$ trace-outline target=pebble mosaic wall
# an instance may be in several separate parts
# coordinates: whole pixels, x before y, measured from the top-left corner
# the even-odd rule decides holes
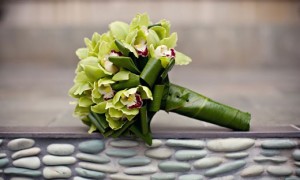
[[[86,180],[93,179],[132,180],[203,180],[210,179],[214,180],[257,179],[271,180],[276,179],[296,180],[300,179],[300,158],[299,139],[292,138],[288,139],[262,139],[240,138],[208,139],[154,139],[152,147],[146,146],[143,142],[130,139],[82,139],[68,138],[64,139],[46,138],[31,138],[0,139],[0,180],[8,179],[15,180],[60,179]]]

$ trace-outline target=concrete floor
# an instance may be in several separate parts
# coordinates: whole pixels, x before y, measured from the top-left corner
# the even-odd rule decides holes
[[[252,127],[296,124],[300,124],[300,73],[298,68],[278,68],[230,69],[211,69],[189,66],[183,66],[174,68],[169,77],[173,83],[179,84],[190,88],[216,100],[252,113]],[[3,63],[0,67],[0,126],[21,127],[59,127],[74,126],[78,127],[82,126],[81,121],[71,116],[74,106],[68,104],[72,99],[67,94],[68,89],[72,86],[72,80],[74,76],[74,67],[66,68],[53,67],[30,64],[17,64]],[[167,128],[173,130],[179,129],[196,130],[200,130],[204,127],[217,128],[213,125],[174,114],[169,115],[164,112],[159,112],[154,118],[152,125],[153,131],[160,131]]]

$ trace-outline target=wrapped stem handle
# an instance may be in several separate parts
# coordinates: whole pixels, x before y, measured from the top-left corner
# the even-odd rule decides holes
[[[188,89],[170,83],[164,94],[164,97],[161,108],[162,109],[168,112],[172,112],[187,116],[193,118],[215,124],[221,126],[229,128],[234,130],[247,131],[249,130],[250,124],[251,114],[247,112],[243,112],[237,109],[214,101],[200,94]]]

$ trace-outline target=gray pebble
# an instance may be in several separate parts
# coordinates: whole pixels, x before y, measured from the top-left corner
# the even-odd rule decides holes
[[[279,150],[269,149],[262,149],[262,150],[260,154],[264,156],[270,157],[273,156],[281,154],[280,153],[280,151]]]
[[[254,161],[257,162],[261,163],[264,162],[268,162],[279,163],[283,163],[287,161],[288,159],[288,158],[281,156],[266,157],[262,156],[256,156],[258,157],[254,157]]]
[[[115,141],[111,141],[110,144],[111,146],[119,148],[126,148],[135,147],[139,145],[140,144],[136,141],[128,140],[113,140]]]
[[[225,155],[226,158],[231,159],[240,159],[245,158],[249,156],[249,153],[245,152],[239,152],[235,153],[229,153]]]
[[[42,162],[46,165],[70,165],[75,163],[77,159],[72,156],[57,156],[51,155],[47,155],[43,157]]]
[[[150,148],[155,148],[160,147],[163,143],[161,140],[157,139],[153,139],[152,141],[152,145],[151,146],[145,143],[146,146]]]
[[[0,158],[2,158],[7,157],[6,153],[0,153]]]
[[[207,155],[207,151],[205,150],[178,150],[175,154],[175,159],[180,161],[184,161],[198,159],[205,157]]]
[[[157,174],[153,174],[151,177],[151,180],[175,180],[176,176],[174,173],[155,173]]]
[[[139,175],[148,174],[152,174],[156,172],[157,172],[157,167],[155,166],[143,166],[139,167],[133,167],[124,169],[124,173],[130,175]]]
[[[218,177],[210,179],[211,180],[235,180],[235,177],[231,175],[227,175],[229,176]]]
[[[3,141],[4,140],[0,139],[0,147],[1,145]]]
[[[293,159],[297,161],[300,161],[300,149],[296,149],[292,154]]]
[[[158,168],[165,172],[186,172],[190,170],[191,168],[190,164],[188,163],[183,162],[169,161],[166,161],[159,163],[158,167],[160,167]]]
[[[292,176],[285,178],[285,180],[300,180],[300,178],[295,176]]]
[[[96,154],[100,152],[104,149],[104,144],[102,140],[88,140],[90,141],[85,141],[80,143],[78,146],[79,150],[82,152],[92,154]]]
[[[295,161],[294,163],[295,165],[300,167],[300,161]]]
[[[71,169],[69,167],[63,166],[54,166],[50,167],[45,167],[43,170],[43,177],[47,179],[51,179],[66,178],[70,178],[72,175]]]
[[[288,149],[295,148],[297,146],[297,142],[295,141],[294,141],[287,139],[275,139],[271,140],[267,140],[263,141],[261,146],[263,147],[261,148],[272,149]]]
[[[201,149],[205,147],[205,145],[204,141],[199,140],[195,140],[187,139],[188,140],[180,139],[170,139],[166,141],[166,145],[172,147],[185,147],[190,148]]]
[[[253,165],[251,166],[250,166],[242,170],[241,175],[243,177],[250,177],[257,176],[261,175],[264,171],[264,167],[260,165]]]
[[[149,180],[149,179],[148,177],[140,176],[134,176],[119,174],[113,174],[109,176],[110,179],[115,180]]]
[[[106,153],[106,155],[114,157],[122,157],[126,158],[127,157],[131,157],[137,155],[137,151],[136,150],[128,149],[107,149],[105,153]]]
[[[223,158],[217,157],[209,157],[205,158],[198,160],[193,163],[194,168],[199,169],[209,168],[214,167],[221,164],[223,162]]]
[[[212,151],[221,152],[231,152],[240,151],[248,149],[253,146],[255,142],[253,139],[243,138],[229,138],[225,139],[216,139],[208,141],[207,146],[208,149]]]
[[[132,158],[128,158],[119,160],[119,162],[118,163],[123,166],[143,166],[149,164],[151,161],[151,159],[144,157],[134,157]]]
[[[11,140],[7,145],[7,146],[9,150],[16,151],[29,148],[33,147],[33,146],[35,143],[36,142],[32,139],[23,138],[19,138],[17,139]]]
[[[47,151],[49,154],[62,156],[66,156],[70,155],[74,153],[75,147],[73,145],[69,144],[52,144],[47,147]]]
[[[296,168],[295,173],[297,176],[300,176],[300,168]]]
[[[75,156],[79,159],[83,161],[86,161],[95,163],[99,163],[103,164],[111,162],[110,161],[110,160],[107,156],[103,155],[96,155],[81,153],[79,153]]]
[[[154,149],[149,149],[145,151],[145,156],[152,158],[159,159],[167,159],[172,156],[173,152],[173,150],[168,148],[152,148]]]
[[[12,154],[12,159],[17,159],[23,157],[34,156],[39,154],[41,150],[41,149],[37,147],[33,147],[33,148],[26,149],[18,151]]]
[[[270,166],[267,168],[267,172],[272,175],[275,176],[288,176],[292,174],[293,172],[291,168],[287,166]]]
[[[31,178],[19,177],[13,177],[9,179],[12,180],[35,180]]]
[[[0,168],[2,168],[6,166],[9,162],[8,158],[3,158],[1,159],[0,160]]]
[[[205,178],[201,175],[197,174],[186,174],[188,175],[183,175],[179,176],[179,178],[177,179],[182,180],[201,180]]]
[[[75,180],[92,180],[94,179],[80,177],[78,176],[76,176],[72,179]]]
[[[10,175],[26,176],[33,177],[37,177],[41,176],[41,172],[38,170],[33,170],[22,168],[17,168],[12,167],[4,169],[4,173]]]
[[[79,175],[83,177],[90,178],[99,179],[103,179],[105,178],[105,174],[101,172],[94,171],[81,168],[75,168],[75,170],[77,173]]]
[[[90,170],[102,172],[109,173],[116,173],[118,172],[118,168],[116,166],[108,165],[99,164],[84,162],[80,162],[78,163],[79,167]]]
[[[225,173],[235,170],[236,170],[246,165],[246,161],[242,160],[238,160],[238,161],[229,162],[221,165],[217,167],[215,167],[206,171],[205,174],[205,176],[210,176],[208,177],[214,176]]]
[[[40,159],[37,157],[23,157],[25,158],[21,158],[13,161],[13,165],[17,167],[31,169],[36,169],[40,168],[41,164]]]

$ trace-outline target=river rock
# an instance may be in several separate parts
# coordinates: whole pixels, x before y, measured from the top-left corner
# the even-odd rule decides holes
[[[0,139],[0,147],[1,145],[3,141],[4,140]]]
[[[245,158],[249,156],[249,153],[245,152],[239,152],[235,153],[229,153],[225,155],[226,158],[231,159],[240,159]]]
[[[0,153],[0,159],[6,157],[8,156],[4,153]]]
[[[124,171],[125,174],[132,175],[139,175],[148,174],[152,174],[156,172],[157,172],[157,167],[155,166],[142,166],[140,167],[136,167],[126,168]]]
[[[16,151],[29,148],[33,147],[33,146],[35,143],[36,142],[32,139],[23,138],[19,138],[17,139],[11,140],[7,145],[7,146],[9,150]]]
[[[12,164],[17,167],[32,169],[36,169],[40,168],[41,164],[40,159],[37,157],[24,157],[26,158],[22,158],[15,160],[14,160]]]
[[[86,161],[95,163],[99,163],[103,164],[111,162],[110,161],[110,160],[107,156],[103,155],[96,155],[81,153],[79,153],[75,156],[79,159],[83,161]]]
[[[198,140],[182,139],[170,139],[166,141],[166,145],[172,147],[183,147],[190,148],[201,149],[205,147],[205,145],[204,141]]]
[[[203,150],[178,150],[175,154],[175,159],[180,161],[184,161],[198,159],[205,157],[207,155],[207,151]]]
[[[295,149],[297,150],[293,151],[292,156],[294,160],[299,161],[300,161],[300,149]]]
[[[260,154],[264,156],[271,157],[271,156],[275,156],[280,154],[280,151],[279,150],[271,149],[263,149]]]
[[[296,161],[293,163],[297,166],[300,166],[300,161]]]
[[[25,176],[33,177],[37,177],[41,176],[41,171],[37,170],[32,170],[23,168],[19,168],[12,167],[4,169],[4,173],[10,175]]]
[[[263,141],[261,145],[263,147],[261,148],[270,149],[288,149],[295,148],[297,146],[297,142],[295,141],[294,141],[287,139],[275,139],[271,140],[267,140]]]
[[[296,176],[292,176],[285,178],[285,180],[300,180],[300,178]]]
[[[229,172],[235,170],[236,170],[246,165],[246,161],[242,160],[238,160],[238,161],[229,162],[221,165],[217,167],[212,168],[205,172],[205,176],[209,176],[209,177],[218,175]]]
[[[137,155],[137,151],[136,150],[128,149],[107,149],[105,153],[106,153],[106,155],[114,157],[123,157],[125,158],[128,157],[126,158],[131,157]]]
[[[113,174],[109,176],[110,179],[115,180],[149,180],[149,179],[148,177],[138,176],[134,176],[119,174]]]
[[[157,174],[153,174],[151,177],[151,180],[175,180],[176,176],[174,173],[155,173]]]
[[[144,157],[134,157],[132,158],[128,158],[119,160],[119,162],[118,163],[123,166],[143,166],[149,164],[151,161],[151,159]]]
[[[300,168],[298,168],[295,170],[295,174],[298,176],[300,176]]]
[[[94,179],[80,177],[78,176],[76,176],[72,179],[75,180],[92,180]]]
[[[3,158],[1,159],[0,160],[0,168],[2,168],[6,166],[9,162],[8,158]]]
[[[155,148],[160,147],[163,143],[161,140],[157,139],[153,139],[152,141],[152,145],[151,146],[145,143],[145,145],[149,148]]]
[[[43,171],[43,174],[44,178],[49,179],[67,178],[70,178],[72,175],[71,169],[69,167],[63,166],[54,166],[50,167],[45,167]]]
[[[227,175],[229,176],[218,177],[210,179],[211,180],[235,180],[235,177],[231,175]],[[265,179],[264,178],[264,180],[265,180]]]
[[[35,180],[32,178],[18,177],[14,177],[10,178],[10,180]],[[1,180],[1,179],[0,178],[0,180]]]
[[[166,161],[159,163],[158,167],[160,167],[158,168],[165,172],[186,172],[190,170],[191,168],[190,164],[188,163],[183,162],[169,161]]]
[[[76,159],[74,157],[70,156],[59,156],[49,155],[45,155],[42,160],[42,162],[46,165],[70,165],[75,163],[76,161]]]
[[[281,156],[266,157],[262,156],[256,156],[258,157],[254,157],[254,161],[257,162],[261,163],[262,162],[266,162],[270,161],[268,162],[279,163],[283,163],[287,161],[288,159],[288,158]]]
[[[83,177],[91,178],[96,179],[103,179],[105,178],[105,174],[101,172],[94,171],[81,168],[75,168],[75,170],[77,173],[79,175]]]
[[[75,147],[73,145],[69,144],[52,144],[47,147],[47,151],[49,154],[62,156],[66,156],[70,155],[74,153]]]
[[[288,176],[292,174],[293,172],[291,168],[287,166],[270,166],[267,168],[267,172],[272,175],[275,176]]]
[[[152,158],[159,159],[167,159],[172,156],[173,152],[174,151],[168,148],[155,148],[153,149],[149,149],[145,151],[145,156]]]
[[[217,157],[209,157],[205,158],[198,160],[193,163],[194,168],[197,169],[201,169],[214,167],[221,164],[223,162],[223,158]]]
[[[179,178],[177,179],[182,180],[201,180],[205,178],[201,175],[197,174],[186,174],[188,175],[183,175],[179,176]]]
[[[119,148],[126,148],[135,147],[139,145],[140,144],[136,141],[128,140],[113,140],[115,141],[111,141],[110,144],[111,146]]]
[[[260,176],[264,171],[264,167],[260,165],[253,165],[251,166],[250,166],[246,168],[241,172],[241,176],[244,177],[249,177]]]
[[[88,140],[90,141],[85,141],[80,143],[78,147],[81,152],[92,154],[96,154],[100,152],[104,149],[104,144],[102,140]]]
[[[210,140],[207,144],[207,148],[212,151],[219,152],[231,152],[240,151],[248,149],[253,146],[255,142],[253,139],[243,138],[229,138],[225,139],[218,139]]]
[[[99,164],[84,162],[79,162],[79,167],[90,170],[102,172],[109,173],[116,173],[118,172],[118,168],[115,166],[107,165]]]
[[[41,151],[41,149],[37,147],[33,147],[33,148],[26,149],[18,151],[12,154],[12,159],[17,159],[23,157],[33,156],[38,155]]]

